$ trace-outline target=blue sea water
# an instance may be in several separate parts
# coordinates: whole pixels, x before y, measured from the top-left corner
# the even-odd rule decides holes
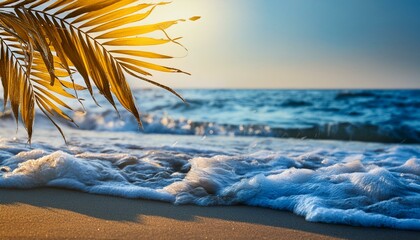
[[[187,105],[174,96],[158,90],[137,91],[136,96],[142,111],[147,114],[143,119],[144,127],[141,131],[148,133],[195,135],[254,136],[284,138],[330,139],[335,140],[397,143],[420,143],[420,91],[366,91],[310,90],[306,91],[298,90],[184,90],[179,92],[187,99]],[[120,120],[112,108],[104,109],[96,108],[96,112],[78,118],[81,129],[112,131],[139,131],[134,119],[129,117],[125,112]]]
[[[10,112],[0,113],[0,188],[62,187],[91,193],[165,201],[177,204],[222,205],[242,204],[291,211],[304,217],[309,221],[355,225],[420,230],[420,91],[330,90],[180,90],[188,104],[161,90],[136,90],[135,95],[142,114],[143,128],[139,128],[135,120],[122,109],[119,114],[99,97],[100,108],[91,101],[85,100],[86,112],[78,112],[73,116],[78,126],[62,123],[68,142],[66,146],[59,135],[43,116],[37,113],[36,127],[33,144],[29,147],[23,128],[17,134]]]

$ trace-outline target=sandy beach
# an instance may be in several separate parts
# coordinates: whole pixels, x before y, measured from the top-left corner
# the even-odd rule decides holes
[[[241,206],[215,207],[177,206],[160,202],[95,195],[59,189],[12,190],[3,189],[0,192],[0,239],[7,239],[417,239],[419,232],[388,229],[364,228],[306,222],[304,219],[291,213],[260,208]]]

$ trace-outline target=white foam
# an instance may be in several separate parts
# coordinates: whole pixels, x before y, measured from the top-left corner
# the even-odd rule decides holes
[[[254,140],[235,138],[230,139],[209,138],[205,140],[195,137],[186,137],[183,139],[177,138],[176,147],[172,143],[152,148],[142,149],[127,139],[113,145],[106,141],[91,145],[89,140],[80,139],[80,143],[65,149],[40,144],[34,149],[16,140],[1,139],[0,144],[0,187],[9,188],[60,187],[92,193],[132,198],[144,198],[170,202],[178,204],[220,205],[243,204],[292,211],[310,221],[347,224],[361,226],[385,227],[420,230],[420,146],[407,146],[369,145],[349,145],[333,142],[319,142],[268,140]],[[228,154],[239,150],[244,154]],[[153,136],[149,135],[148,140],[154,143]],[[132,150],[127,150],[124,146],[133,146]],[[145,141],[140,141],[140,145],[145,145]],[[103,136],[95,132],[95,136]]]
[[[317,169],[301,169],[293,167],[284,168],[282,164],[273,164],[277,159],[270,156],[263,161],[259,161],[248,169],[256,175],[249,178],[249,174],[240,175],[238,171],[246,166],[246,158],[221,156],[210,158],[192,159],[192,168],[183,181],[175,183],[165,188],[170,193],[176,195],[176,203],[182,204],[191,203],[204,205],[227,204],[234,204],[238,203],[292,211],[305,217],[310,221],[347,224],[361,226],[401,228],[402,229],[420,229],[420,200],[420,188],[413,188],[408,179],[400,178],[383,167],[372,164],[363,165],[360,154],[346,158],[346,163],[339,163],[324,167],[319,164]],[[259,173],[264,164],[275,165],[281,169],[272,169]],[[401,169],[406,170],[406,165],[411,166],[417,162],[412,159],[402,165]],[[297,163],[311,154],[305,153],[304,155],[296,158]]]
[[[143,198],[167,201],[171,201],[173,197],[164,192],[148,188],[141,187],[130,184],[120,172],[112,167],[110,162],[98,160],[85,160],[77,158],[61,151],[54,152],[37,159],[28,159],[44,152],[39,150],[34,151],[18,154],[17,158],[27,158],[27,160],[18,164],[16,168],[11,172],[3,173],[0,183],[0,187],[17,188],[32,188],[45,186],[52,187],[60,187],[78,190],[93,193],[111,195],[132,198]]]

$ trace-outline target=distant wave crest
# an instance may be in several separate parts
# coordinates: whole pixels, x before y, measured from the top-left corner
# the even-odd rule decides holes
[[[337,140],[394,143],[420,143],[420,131],[411,129],[410,127],[404,125],[392,126],[379,126],[370,124],[341,122],[328,124],[316,125],[308,127],[294,128],[275,128],[265,125],[252,124],[246,125],[223,124],[211,122],[199,122],[190,120],[183,118],[176,119],[168,116],[159,116],[151,114],[142,116],[143,124],[143,128],[139,127],[137,122],[128,114],[123,114],[119,117],[112,111],[110,110],[103,113],[83,114],[77,115],[75,119],[81,129],[101,131],[137,131],[145,133],[162,134],[196,135],[205,136],[217,135],[220,136],[249,136],[264,137],[287,138]]]

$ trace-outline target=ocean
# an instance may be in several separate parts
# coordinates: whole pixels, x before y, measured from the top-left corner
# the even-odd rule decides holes
[[[77,124],[60,123],[67,139],[66,145],[59,133],[41,114],[37,113],[33,142],[29,145],[22,125],[16,134],[16,125],[9,111],[0,114],[0,187],[24,189],[43,187],[56,187],[98,194],[163,201],[175,204],[218,205],[248,205],[290,211],[309,221],[371,227],[384,227],[415,230],[420,230],[420,90],[218,90],[180,90],[181,95],[188,101],[187,105],[171,94],[156,88],[134,91],[142,116],[143,128],[139,128],[134,118],[119,106],[119,114],[101,98],[96,99],[101,106],[97,106],[84,95],[87,112],[78,111],[73,116]]]

